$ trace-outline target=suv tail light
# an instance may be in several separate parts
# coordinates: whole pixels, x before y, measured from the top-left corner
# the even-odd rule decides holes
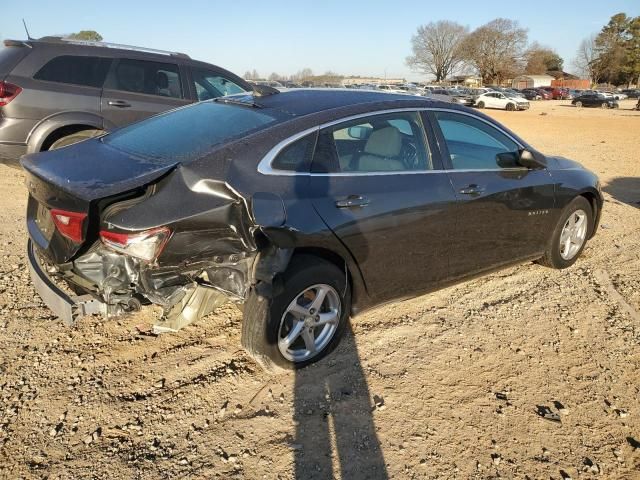
[[[57,228],[62,235],[76,243],[83,243],[83,234],[82,229],[84,220],[88,214],[84,213],[73,212],[57,209],[51,209],[50,213]]]
[[[8,82],[0,81],[0,107],[4,106],[11,102],[22,90],[22,88]]]
[[[155,260],[160,254],[171,234],[170,228],[162,227],[139,232],[124,233],[105,230],[100,230],[100,238],[105,245],[116,251],[150,262]]]

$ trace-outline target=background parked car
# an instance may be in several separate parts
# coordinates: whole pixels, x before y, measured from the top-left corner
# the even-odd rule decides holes
[[[20,155],[57,148],[99,135],[107,131],[186,104],[250,90],[251,86],[238,76],[217,66],[193,60],[185,54],[94,42],[79,42],[56,37],[47,37],[37,40],[19,41],[5,40],[0,56],[0,162],[16,167]]]
[[[543,89],[552,94],[552,99],[569,99],[570,95],[568,89],[564,88],[554,87],[540,87]]]
[[[618,108],[619,106],[618,102],[611,96],[608,97],[600,93],[587,93],[573,99],[571,103],[577,107],[589,107],[612,108]]]
[[[524,98],[518,97],[510,97],[501,92],[488,92],[477,97],[474,104],[479,108],[494,108],[503,109],[511,111],[520,110],[527,110],[530,106],[529,101]]]
[[[640,96],[640,89],[625,89],[620,92],[625,94],[629,97],[627,98],[639,98]]]
[[[533,88],[526,88],[528,89],[523,89],[521,92],[527,100],[541,100],[542,98],[541,94],[535,89]]]

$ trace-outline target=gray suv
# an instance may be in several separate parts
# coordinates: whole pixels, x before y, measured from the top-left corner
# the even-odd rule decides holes
[[[103,43],[67,40],[57,37],[45,37],[40,39],[24,41],[6,40],[0,52],[0,163],[18,167],[18,160],[22,154],[58,148],[186,104],[250,90],[251,86],[237,75],[213,65],[193,60],[185,54]]]

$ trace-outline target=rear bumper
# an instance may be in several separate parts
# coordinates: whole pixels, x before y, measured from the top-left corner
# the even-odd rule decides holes
[[[16,168],[20,168],[20,164],[19,161],[21,156],[27,153],[27,145],[20,144],[6,143],[0,142],[0,164],[4,164],[11,167]]]
[[[97,300],[90,295],[74,296],[70,296],[57,287],[42,268],[36,257],[35,247],[29,239],[27,248],[27,252],[30,274],[33,284],[37,292],[49,309],[67,325],[73,325],[78,318],[85,315],[94,314],[107,314],[107,305]]]

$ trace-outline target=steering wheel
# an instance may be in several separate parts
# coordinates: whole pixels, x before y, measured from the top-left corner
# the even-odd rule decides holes
[[[419,163],[418,152],[416,147],[413,143],[407,142],[403,142],[401,153],[401,160],[408,170],[413,170],[418,169]]]

